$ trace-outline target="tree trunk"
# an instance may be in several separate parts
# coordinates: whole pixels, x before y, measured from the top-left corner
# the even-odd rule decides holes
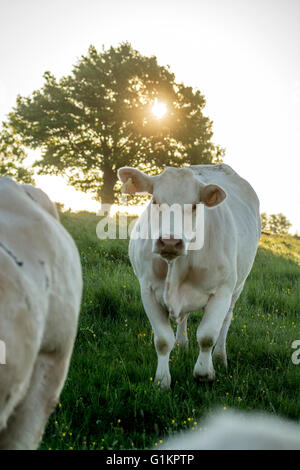
[[[114,202],[115,197],[114,186],[117,180],[117,172],[110,167],[109,166],[105,166],[104,168],[103,166],[103,182],[100,193],[101,201],[102,204],[113,204]]]

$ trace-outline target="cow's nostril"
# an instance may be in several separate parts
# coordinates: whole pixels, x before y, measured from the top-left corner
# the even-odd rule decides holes
[[[160,236],[157,240],[156,245],[156,250],[160,253],[164,255],[169,255],[176,256],[180,254],[183,250],[184,246],[184,244],[183,240],[179,238],[175,238],[172,236],[168,237],[164,237]]]

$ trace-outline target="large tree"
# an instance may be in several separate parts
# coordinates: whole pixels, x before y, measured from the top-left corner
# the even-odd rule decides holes
[[[159,66],[155,57],[144,57],[126,42],[116,48],[112,47],[99,53],[92,45],[86,56],[82,56],[69,75],[58,80],[49,72],[44,73],[45,85],[29,97],[18,96],[16,105],[9,117],[9,124],[22,138],[23,144],[31,148],[41,148],[42,159],[37,162],[41,172],[66,175],[70,183],[81,190],[94,192],[104,202],[113,202],[118,167],[126,165],[136,166],[154,173],[166,165],[180,166],[186,164],[214,163],[221,160],[224,151],[212,143],[212,123],[209,118],[202,115],[206,100],[200,92],[175,81],[175,76],[170,72],[168,67]],[[156,100],[165,104],[167,108],[165,116],[158,120],[151,110]]]

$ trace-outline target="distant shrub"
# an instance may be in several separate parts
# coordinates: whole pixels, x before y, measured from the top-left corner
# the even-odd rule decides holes
[[[287,234],[292,224],[290,222],[283,213],[267,215],[266,213],[262,213],[261,216],[261,222],[262,230],[265,231],[269,231],[273,233],[282,234]]]

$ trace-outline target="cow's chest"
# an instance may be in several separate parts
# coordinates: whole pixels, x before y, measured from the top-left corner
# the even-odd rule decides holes
[[[164,279],[160,279],[160,283],[156,283],[155,290],[157,300],[162,305],[175,317],[177,317],[181,314],[192,312],[202,309],[206,305],[211,294],[213,294],[215,290],[207,283],[207,270],[202,268],[193,269],[189,267],[187,270],[178,269],[170,267]]]
[[[166,285],[164,290],[163,297],[164,303],[167,308],[169,312],[173,312],[175,316],[179,315],[181,313],[187,313],[196,311],[203,308],[207,303],[210,294],[202,290],[198,285],[197,289],[193,284],[185,283],[176,289],[174,289],[170,286]]]

